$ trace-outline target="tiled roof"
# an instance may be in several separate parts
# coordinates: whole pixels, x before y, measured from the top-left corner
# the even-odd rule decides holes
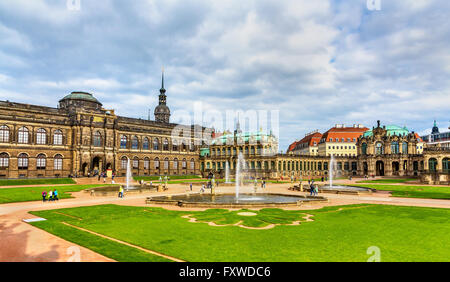
[[[340,143],[343,137],[344,138],[346,143],[349,137],[353,143],[353,138],[357,138],[359,137],[365,132],[370,129],[365,127],[361,128],[357,127],[342,127],[344,128],[333,127],[323,134],[322,139],[325,139],[328,143],[331,137],[332,138],[334,143],[337,137],[338,138]]]

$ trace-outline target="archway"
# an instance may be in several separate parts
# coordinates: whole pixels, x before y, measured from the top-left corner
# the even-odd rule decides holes
[[[364,176],[368,175],[368,166],[367,162],[364,162],[363,164]]]
[[[88,173],[88,163],[83,163],[81,169],[83,176],[86,176]]]
[[[100,164],[100,157],[94,157],[92,162],[92,166],[93,174],[94,176],[98,174],[99,173],[101,169]]]
[[[438,168],[438,166],[437,168],[438,164],[437,159],[433,158],[430,158],[429,161],[429,168],[430,172],[436,172]]]
[[[377,161],[376,164],[376,175],[379,176],[384,176],[384,165],[383,161]]]
[[[393,162],[392,163],[392,167],[393,175],[399,175],[399,162],[395,161]]]

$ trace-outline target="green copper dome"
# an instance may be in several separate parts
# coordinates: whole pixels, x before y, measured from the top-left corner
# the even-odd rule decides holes
[[[253,141],[264,141],[268,140],[273,137],[272,135],[261,132],[245,132],[241,133],[237,133],[236,136],[237,138],[242,140],[244,142],[248,142],[252,137]],[[231,134],[222,135],[222,136],[216,138],[212,141],[212,145],[218,145],[225,144],[228,138],[234,139],[235,134],[231,133]]]
[[[409,131],[406,127],[402,127],[395,125],[387,125],[385,128],[387,132],[387,136],[397,135],[398,136],[402,135],[406,135],[410,133]],[[368,131],[366,131],[363,135],[363,137],[368,137],[373,135],[372,129]]]
[[[94,102],[100,104],[101,104],[92,94],[85,92],[72,92],[72,93],[66,96],[59,101],[61,101],[70,99],[71,100],[81,100],[85,101]]]

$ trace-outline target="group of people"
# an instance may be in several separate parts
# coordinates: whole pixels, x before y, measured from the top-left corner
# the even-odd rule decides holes
[[[45,190],[42,192],[42,196],[43,202],[50,201],[52,201],[59,200],[58,196],[58,192],[55,188],[52,192],[52,190],[49,190],[48,194]],[[48,200],[47,198],[48,195]]]
[[[314,184],[314,180],[308,180],[308,184],[310,188],[310,196],[317,196],[318,194],[318,186],[317,188]]]

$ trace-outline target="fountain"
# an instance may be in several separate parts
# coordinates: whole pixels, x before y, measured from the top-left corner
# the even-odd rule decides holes
[[[333,179],[335,162],[334,155],[331,155],[330,159],[329,170],[328,177],[329,175],[329,184],[323,186],[319,189],[323,192],[334,193],[345,193],[352,194],[369,193],[374,192],[377,190],[363,187],[351,186],[337,185],[333,185]]]
[[[225,182],[226,184],[230,184],[231,182],[229,178],[230,169],[228,160],[226,163],[225,172]]]
[[[334,160],[334,156],[332,153],[330,158],[329,173],[329,186],[332,190],[333,186],[333,176]]]
[[[240,152],[238,156],[238,161],[237,159],[235,170],[236,170],[235,181],[235,187],[236,187],[235,191],[235,195],[236,199],[239,198],[240,187],[243,183],[243,177],[242,173],[245,169],[245,163],[244,158],[242,153]],[[242,172],[241,170],[242,168]]]
[[[130,161],[129,157],[127,161],[126,176],[126,190],[128,191],[131,179],[131,174],[132,176],[130,164]]]

